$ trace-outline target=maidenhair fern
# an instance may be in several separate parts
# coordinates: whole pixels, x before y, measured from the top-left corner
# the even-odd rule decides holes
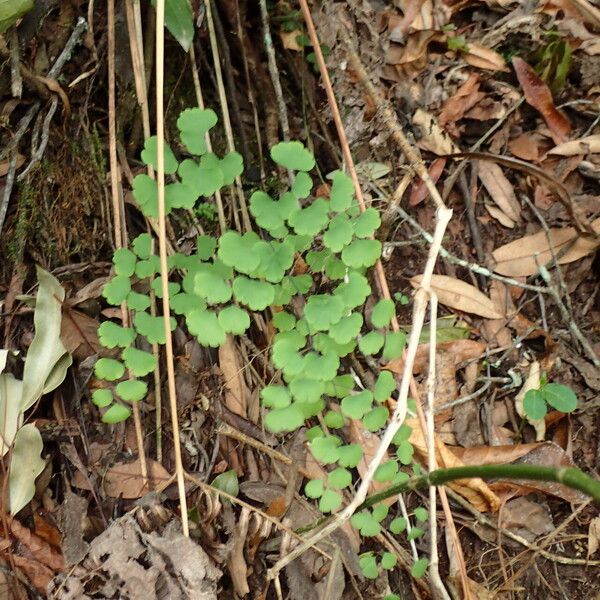
[[[168,264],[178,275],[168,284],[172,311],[203,346],[216,348],[225,342],[227,334],[244,335],[250,327],[252,311],[272,310],[275,333],[270,356],[281,377],[260,391],[265,426],[274,433],[293,432],[319,414],[328,430],[316,425],[306,432],[313,457],[329,469],[326,478],[307,481],[305,495],[316,500],[323,514],[340,508],[344,490],[350,489],[357,478],[356,467],[365,457],[361,445],[346,442],[340,431],[352,420],[360,420],[367,431],[377,432],[386,426],[389,415],[386,403],[397,387],[391,372],[381,371],[372,390],[358,388],[353,376],[344,372],[343,359],[353,352],[390,360],[402,355],[406,333],[388,330],[396,309],[392,300],[379,300],[366,319],[365,304],[372,291],[366,271],[381,257],[381,243],[372,237],[381,223],[379,213],[372,207],[361,213],[356,203],[351,179],[341,171],[332,172],[329,197],[312,198],[314,157],[299,141],[276,144],[271,151],[272,160],[295,173],[293,184],[276,198],[258,190],[250,197],[250,211],[262,233],[226,231],[218,238],[199,235],[193,255],[174,254]],[[149,312],[151,289],[160,298],[162,289],[158,256],[153,254],[151,236],[144,233],[113,255],[114,275],[102,292],[109,305],[126,304],[132,314],[132,327],[126,328],[107,320],[99,329],[100,343],[109,350],[118,349],[119,358],[99,358],[94,373],[107,384],[93,393],[92,400],[103,412],[103,421],[113,423],[128,418],[130,404],[144,399],[148,389],[144,378],[155,369],[155,357],[145,349],[154,343],[165,344],[164,319]],[[207,151],[203,136],[218,122],[212,110],[186,109],[177,120],[181,141],[191,156],[179,162],[170,148],[165,147],[165,172],[170,176],[165,191],[166,213],[178,208],[193,209],[220,188],[232,183],[243,171],[242,159],[235,151],[221,158]],[[412,464],[412,447],[408,441],[410,429],[404,425],[394,439],[398,455],[378,468],[375,481],[397,484],[409,477],[399,466]],[[388,520],[391,531],[402,532],[399,519],[388,519],[388,506],[384,503],[355,515],[351,523],[365,537],[377,535]],[[144,173],[135,177],[132,191],[142,213],[150,218],[158,215],[156,182]],[[366,553],[359,560],[367,578],[396,565],[394,555]],[[142,153],[143,162],[156,168],[156,138],[149,138]],[[308,272],[296,273],[292,265],[304,261]],[[410,534],[414,537],[421,531],[413,527]],[[178,319],[172,317],[171,326],[174,330]]]

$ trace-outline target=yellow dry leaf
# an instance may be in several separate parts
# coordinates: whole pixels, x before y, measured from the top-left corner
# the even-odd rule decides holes
[[[566,142],[558,145],[551,149],[548,153],[553,155],[570,156],[598,153],[600,152],[600,134],[597,134],[584,137],[579,139]]]
[[[433,115],[420,108],[413,114],[413,125],[420,128],[422,134],[418,142],[418,147],[441,156],[456,153],[457,149],[448,133],[441,128]]]
[[[223,375],[223,381],[226,388],[225,395],[225,401],[227,408],[236,414],[245,418],[247,415],[247,405],[248,391],[244,380],[240,362],[236,347],[232,335],[228,335],[225,342],[219,349],[219,363],[221,371]]]
[[[509,70],[503,57],[496,52],[477,43],[468,41],[468,51],[464,56],[464,60],[469,64],[477,68],[494,71],[501,71],[508,72]]]
[[[478,166],[477,174],[492,199],[505,215],[513,222],[520,222],[521,207],[516,197],[513,186],[504,174],[502,169],[498,164],[487,161],[478,161],[477,168]]]

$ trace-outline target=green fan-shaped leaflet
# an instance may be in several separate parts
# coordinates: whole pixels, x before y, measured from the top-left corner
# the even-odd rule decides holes
[[[295,141],[289,142],[281,142],[272,147],[270,153],[273,160],[280,165],[288,169],[300,171],[310,171],[315,165],[315,161],[311,152],[305,148],[301,142]]]
[[[211,304],[223,303],[229,301],[232,295],[232,290],[229,284],[221,276],[217,269],[212,265],[206,263],[200,271],[195,274],[195,282],[194,289],[196,294]]]
[[[224,343],[226,338],[226,334],[224,329],[221,325],[215,312],[208,310],[192,310],[186,317],[186,322],[190,333],[196,336],[201,345],[213,347],[218,347]]]
[[[323,331],[327,330],[341,319],[344,311],[344,305],[341,299],[337,296],[326,294],[312,296],[308,299],[304,308],[304,315],[313,332]]]
[[[117,275],[110,280],[104,287],[102,291],[102,294],[106,299],[109,304],[117,306],[125,301],[131,289],[131,283],[129,277],[124,275]]]
[[[234,305],[231,305],[219,311],[218,318],[219,323],[225,332],[237,335],[243,335],[250,326],[250,317],[246,311]]]
[[[343,248],[342,253],[342,260],[347,266],[355,268],[368,267],[373,266],[377,261],[381,254],[381,243],[379,240],[367,239],[357,239],[352,242]]]
[[[165,344],[166,338],[164,326],[164,320],[162,316],[154,316],[146,312],[137,312],[134,317],[134,325],[138,333],[144,335],[148,340],[151,343]],[[171,330],[175,330],[176,324],[175,319],[171,316],[170,323]]]
[[[333,252],[340,252],[346,245],[350,243],[353,237],[353,228],[351,222],[345,214],[339,214],[330,220],[328,229],[323,236],[323,244]]]
[[[123,400],[130,402],[140,401],[147,395],[147,384],[141,380],[131,379],[118,383],[115,389],[118,396]]]
[[[134,375],[138,377],[142,377],[153,371],[156,366],[157,361],[154,355],[148,352],[130,346],[123,351],[122,358],[128,370]]]
[[[183,183],[191,188],[200,196],[211,196],[224,185],[224,176],[223,172],[220,168],[216,157],[208,159],[208,155],[204,155],[199,163],[191,159],[184,160],[179,167],[178,173],[181,178]]]
[[[363,305],[371,292],[371,288],[366,277],[357,272],[350,272],[346,281],[342,283],[335,289],[334,294],[336,297],[340,298],[343,303],[345,309],[350,310]]]
[[[125,348],[126,347],[133,343],[136,335],[133,329],[123,327],[111,321],[104,321],[98,328],[98,334],[100,342],[104,347],[111,349],[117,347]]]
[[[260,262],[260,257],[254,250],[254,246],[261,240],[255,233],[251,232],[241,235],[234,231],[228,231],[220,237],[219,242],[218,256],[225,264],[236,269],[239,273],[249,274],[256,270]]]
[[[158,169],[157,162],[157,136],[152,136],[146,139],[143,150],[141,154],[141,157],[145,164],[153,166],[155,170]],[[177,172],[178,163],[172,151],[166,143],[164,146],[164,173],[170,175]]]
[[[189,108],[180,113],[177,123],[180,133],[181,140],[191,153],[199,156],[207,152],[207,148],[205,140],[205,135],[218,121],[216,113],[211,109]]]
[[[267,282],[252,279],[242,276],[237,276],[233,282],[233,290],[236,300],[246,305],[251,309],[257,311],[263,310],[273,304],[275,289],[273,285]]]
[[[286,271],[292,266],[294,258],[294,249],[291,243],[286,240],[282,242],[273,241],[269,242],[259,241],[253,247],[253,251],[259,256],[259,264],[254,273],[272,283],[277,283],[281,281]]]
[[[335,171],[332,175],[332,186],[330,196],[330,207],[332,211],[339,212],[346,211],[351,205],[354,198],[354,186],[350,177],[340,171]]]
[[[305,208],[296,208],[290,214],[288,221],[293,228],[296,234],[302,235],[315,236],[319,234],[324,228],[328,220],[328,213],[329,207],[327,202],[323,198],[318,198]]]

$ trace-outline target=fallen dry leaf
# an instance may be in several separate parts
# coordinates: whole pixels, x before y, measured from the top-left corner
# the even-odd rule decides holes
[[[139,459],[128,463],[118,463],[112,466],[106,473],[103,483],[104,490],[107,495],[114,498],[134,499],[141,497],[153,489],[155,486],[165,482],[170,478],[169,472],[159,463],[147,457],[146,461],[148,469],[148,481],[144,481],[141,474],[141,467]]]
[[[509,217],[499,208],[495,205],[489,203],[485,203],[484,205],[489,214],[503,226],[512,229],[515,227],[515,222]]]
[[[430,195],[426,185],[420,178],[413,186],[408,203],[410,207],[416,206],[426,199]],[[435,184],[439,179],[443,171],[447,161],[445,158],[437,158],[431,165],[428,170],[431,181]]]
[[[65,565],[62,555],[46,541],[21,524],[17,519],[13,519],[10,523],[11,532],[29,551],[35,560],[55,571],[60,571],[64,569]]]
[[[556,146],[548,152],[548,154],[564,156],[571,156],[598,153],[600,152],[600,134],[595,134],[560,144]]]
[[[508,141],[508,148],[513,155],[523,160],[528,161],[538,162],[540,158],[540,152],[539,145],[541,140],[536,135],[528,132],[520,135]]]
[[[497,164],[487,161],[477,161],[477,174],[492,199],[510,220],[515,223],[520,221],[521,208],[515,194],[513,186],[505,175],[501,167]]]
[[[509,70],[503,57],[498,53],[493,50],[475,42],[468,42],[468,51],[462,55],[464,59],[469,65],[485,70],[509,72]]]
[[[551,515],[548,508],[539,503],[523,497],[519,497],[507,501],[503,506],[499,514],[499,526],[512,532],[532,542],[540,536],[552,532],[554,528]]]
[[[496,263],[494,270],[503,275],[515,277],[532,275],[538,272],[538,265],[545,265],[553,259],[548,239],[544,230],[534,234],[528,235],[500,247],[493,251],[492,255]],[[600,246],[600,239],[579,236],[575,228],[570,227],[566,228],[553,228],[549,230],[549,237],[559,264],[567,264],[575,261],[591,253]],[[592,228],[600,234],[600,217],[592,222]]]
[[[547,124],[555,143],[560,144],[568,140],[571,132],[571,125],[566,116],[557,109],[554,105],[551,92],[548,87],[535,72],[529,64],[519,57],[514,57],[512,63],[521,86],[524,92],[526,101],[541,114]]]
[[[419,128],[421,132],[421,136],[417,143],[420,148],[431,152],[440,156],[444,156],[455,153],[457,150],[453,142],[448,133],[441,128],[433,115],[420,108],[414,113],[412,121],[414,126]]]
[[[530,366],[527,378],[517,395],[515,399],[515,408],[518,414],[533,426],[536,432],[536,440],[540,441],[544,440],[546,432],[545,419],[533,419],[528,416],[524,410],[523,403],[525,395],[529,390],[540,389],[540,383],[541,371],[539,361],[533,361]]]
[[[594,517],[590,522],[588,532],[588,551],[587,555],[589,559],[597,550],[600,546],[600,517]]]
[[[302,51],[303,47],[298,43],[297,38],[302,35],[303,32],[298,29],[293,31],[288,32],[283,30],[279,32],[283,47],[286,49],[294,51]]]
[[[6,176],[9,171],[10,165],[10,160],[5,160],[0,162],[0,177]],[[18,152],[17,157],[16,164],[16,169],[19,169],[23,164],[25,160],[25,156],[19,153]]]
[[[60,337],[63,344],[69,353],[73,354],[76,359],[81,360],[100,352],[103,348],[100,344],[97,331],[99,326],[99,321],[80,311],[72,308],[64,302],[63,306]]]
[[[248,391],[243,376],[243,372],[235,343],[232,335],[229,333],[224,344],[219,347],[219,364],[223,377],[224,384],[226,388],[225,395],[225,403],[228,409],[237,415],[245,418],[247,415],[247,405]]]
[[[44,598],[47,592],[48,586],[54,575],[53,571],[44,565],[32,559],[16,555],[13,555],[12,559],[14,563],[25,575],[29,581]]]
[[[444,305],[454,309],[492,319],[501,319],[503,316],[490,298],[489,298],[472,285],[458,279],[452,277],[441,275],[432,275],[431,280],[431,288],[436,292],[439,302]],[[422,279],[422,275],[418,275],[410,279],[410,283],[414,288],[418,288]]]
[[[473,72],[469,77],[444,104],[438,118],[438,122],[440,126],[445,128],[456,136],[459,133],[454,124],[462,118],[468,110],[474,106],[485,97],[485,93],[479,91],[480,81],[480,76]]]

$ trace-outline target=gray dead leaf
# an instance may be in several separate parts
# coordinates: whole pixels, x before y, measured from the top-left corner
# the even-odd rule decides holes
[[[525,497],[520,497],[508,501],[502,509],[500,526],[507,529],[531,542],[540,536],[554,531],[554,526],[551,515],[548,508]]]

